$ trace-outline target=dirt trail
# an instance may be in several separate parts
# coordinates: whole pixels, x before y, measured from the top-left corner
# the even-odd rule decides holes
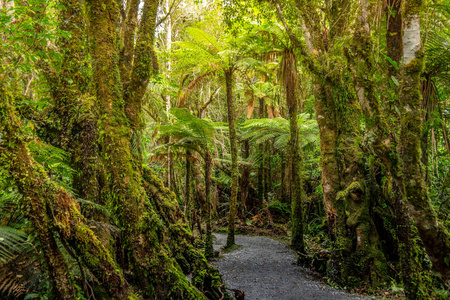
[[[235,242],[242,247],[227,254],[212,265],[218,268],[224,281],[229,288],[241,290],[245,292],[245,300],[269,300],[273,299],[292,300],[303,300],[314,299],[329,300],[366,299],[372,299],[348,294],[307,278],[308,274],[307,270],[294,264],[296,260],[294,253],[283,244],[268,237],[254,236],[244,236],[238,235]],[[214,248],[218,250],[226,243],[226,235],[222,234],[215,234],[215,239]]]

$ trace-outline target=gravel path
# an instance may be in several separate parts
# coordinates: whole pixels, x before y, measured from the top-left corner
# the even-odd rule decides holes
[[[268,300],[272,299],[293,300],[305,300],[310,299],[333,300],[360,299],[371,299],[348,294],[307,278],[307,270],[294,264],[296,260],[294,253],[283,244],[268,237],[252,236],[246,236],[236,235],[236,243],[242,247],[227,254],[212,265],[218,268],[226,285],[230,288],[245,291],[245,300]],[[215,234],[214,249],[219,250],[226,242],[226,234]]]

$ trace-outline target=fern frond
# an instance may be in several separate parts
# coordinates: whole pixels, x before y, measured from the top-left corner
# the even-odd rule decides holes
[[[216,39],[216,38],[207,32],[195,27],[189,27],[185,29],[187,30],[186,31],[189,35],[197,44],[201,44],[209,47],[211,52],[213,53],[217,53],[224,50]]]

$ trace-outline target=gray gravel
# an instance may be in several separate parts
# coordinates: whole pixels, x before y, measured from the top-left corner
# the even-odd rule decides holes
[[[246,300],[267,300],[271,299],[296,300],[311,299],[334,300],[357,299],[372,299],[348,294],[307,278],[308,274],[307,270],[294,264],[296,260],[294,253],[283,244],[268,237],[252,236],[246,236],[236,235],[236,244],[241,245],[242,247],[227,254],[212,264],[218,268],[227,287],[244,291]],[[226,241],[226,234],[215,234],[214,249],[219,251]]]

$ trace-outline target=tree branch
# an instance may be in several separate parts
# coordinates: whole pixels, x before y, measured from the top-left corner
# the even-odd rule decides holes
[[[167,18],[168,17],[171,15],[172,11],[175,6],[176,1],[174,0],[169,9],[169,10],[164,17],[159,20],[156,24],[155,27],[157,27],[163,23]],[[178,2],[178,3],[179,4],[181,1]]]
[[[124,90],[124,99],[126,104],[125,111],[133,130],[140,130],[142,127],[142,123],[139,116],[142,110],[142,100],[146,90],[148,82],[151,76],[158,71],[158,65],[153,45],[154,39],[156,18],[159,1],[157,0],[146,0],[144,3],[142,18],[139,27],[138,35],[135,50],[135,54],[133,62],[133,67],[129,83]]]
[[[132,68],[132,64],[134,49],[135,31],[136,31],[138,11],[140,2],[140,0],[131,0],[127,2],[126,15],[125,17],[124,26],[122,34],[123,42],[123,46],[122,50],[120,54],[120,64],[119,64],[121,76],[122,84],[126,87],[130,80],[130,73]]]

